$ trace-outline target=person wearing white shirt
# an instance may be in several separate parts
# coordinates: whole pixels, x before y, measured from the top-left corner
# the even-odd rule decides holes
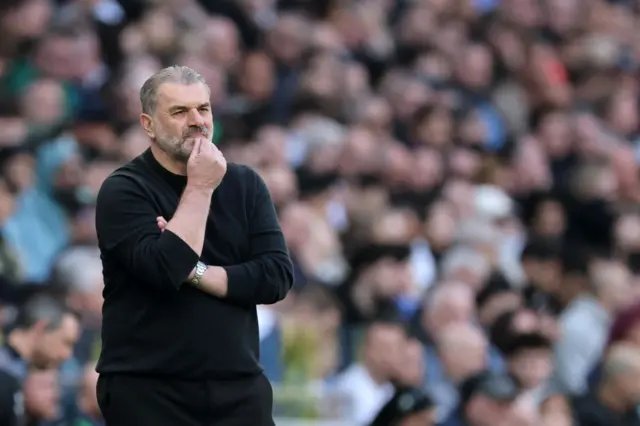
[[[407,337],[401,325],[391,322],[375,322],[367,328],[363,346],[362,361],[352,365],[336,378],[336,390],[350,401],[349,416],[354,425],[362,426],[370,423],[379,411],[391,398],[394,393],[394,387],[391,381],[395,378],[395,374],[402,359],[402,351],[407,341]]]

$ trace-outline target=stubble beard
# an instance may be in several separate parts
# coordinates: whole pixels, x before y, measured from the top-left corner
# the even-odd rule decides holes
[[[185,135],[178,137],[172,137],[167,135],[163,131],[157,132],[156,142],[161,149],[173,160],[179,163],[186,164],[195,145],[195,138],[187,135]],[[212,142],[213,138],[213,131],[207,131],[206,135],[206,139]]]
[[[163,136],[156,137],[156,141],[159,147],[173,160],[179,163],[186,163],[189,158],[194,145],[193,138],[173,137]]]

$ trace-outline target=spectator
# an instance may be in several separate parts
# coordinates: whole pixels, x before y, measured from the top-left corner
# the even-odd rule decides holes
[[[43,295],[35,295],[20,308],[14,325],[7,335],[6,342],[0,353],[0,370],[5,371],[19,379],[25,379],[29,365],[53,368],[57,367],[72,355],[73,348],[79,333],[79,326],[77,317],[62,304],[51,296]]]
[[[531,333],[529,334],[520,334],[515,336],[511,339],[510,346],[504,352],[507,370],[517,381],[521,389],[525,392],[530,393],[536,403],[542,402],[543,398],[544,386],[551,374],[553,366],[552,361],[552,343],[542,334]]]
[[[433,397],[438,408],[439,415],[446,419],[457,406],[459,398],[458,388],[463,381],[480,371],[486,369],[490,366],[488,342],[479,329],[473,325],[461,323],[462,324],[453,324],[441,330],[435,338],[437,352],[427,352],[426,388]]]
[[[503,373],[493,373],[486,371],[479,371],[465,380],[460,387],[460,401],[455,413],[443,424],[449,426],[457,425],[480,426],[499,425],[508,420],[508,414],[514,407],[514,403],[519,395],[519,391],[516,383],[511,377]]]
[[[592,290],[589,294],[574,300],[564,313],[560,321],[561,332],[561,340],[555,345],[555,358],[556,374],[553,378],[553,389],[572,394],[581,394],[587,389],[587,381],[589,373],[594,369],[605,347],[612,316],[629,304],[630,288],[628,271],[625,266],[619,263],[607,260],[599,260],[592,266],[591,277]]]
[[[640,394],[638,388],[640,369],[640,354],[636,347],[620,344],[611,348],[605,360],[602,382],[599,386],[586,394],[574,399],[573,406],[577,423],[583,425],[608,425],[612,424],[629,425],[637,424],[640,420],[636,409]]]
[[[361,363],[356,363],[350,367],[337,378],[335,386],[338,391],[352,402],[352,414],[351,419],[353,424],[365,425],[372,421],[376,414],[391,397],[394,391],[392,382],[395,378],[395,372],[401,359],[401,348],[406,342],[406,337],[399,324],[380,322],[374,322],[367,330],[363,347],[363,357]]]

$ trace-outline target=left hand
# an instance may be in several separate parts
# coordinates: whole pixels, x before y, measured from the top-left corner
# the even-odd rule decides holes
[[[163,217],[161,216],[159,216],[156,218],[158,227],[161,231],[162,232],[164,231],[168,224],[167,220]]]

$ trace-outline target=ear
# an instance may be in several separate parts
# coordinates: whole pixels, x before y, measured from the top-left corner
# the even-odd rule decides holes
[[[147,114],[143,113],[140,116],[140,122],[142,127],[145,132],[151,139],[155,139],[155,133],[153,129],[153,120],[151,116]]]

